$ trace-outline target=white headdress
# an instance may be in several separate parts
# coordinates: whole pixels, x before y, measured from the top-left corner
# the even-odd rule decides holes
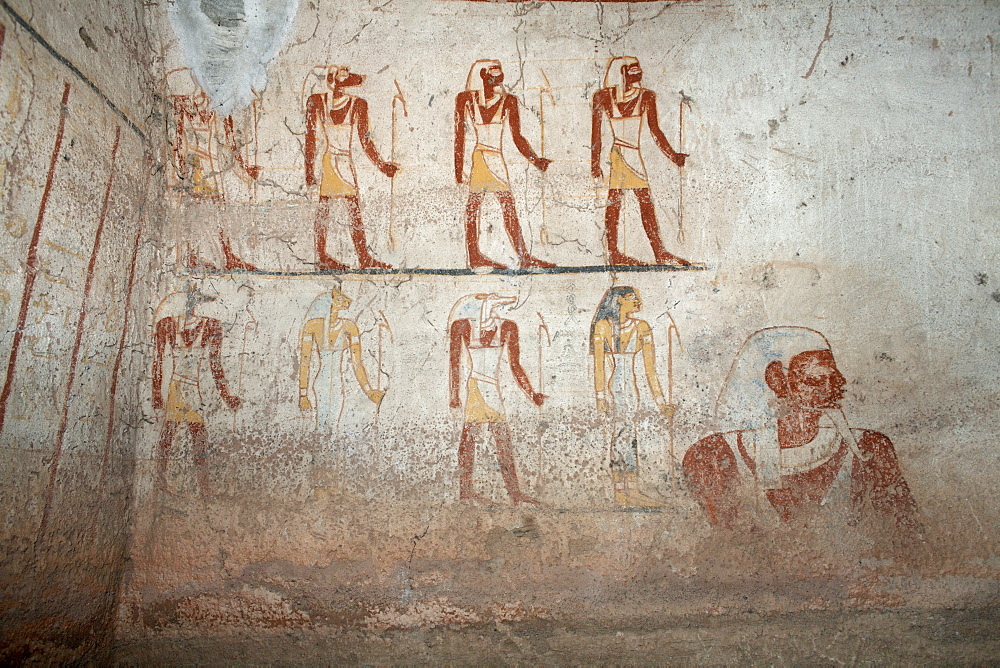
[[[624,96],[625,82],[625,78],[622,72],[623,67],[628,65],[640,63],[637,58],[630,56],[613,57],[609,62],[606,72],[603,86],[607,88],[612,87],[616,88],[616,100],[622,100]]]
[[[770,362],[779,360],[786,369],[791,359],[802,352],[831,349],[828,340],[818,331],[804,327],[787,326],[766,328],[751,335],[740,350],[727,378],[715,408],[715,416],[721,431],[754,430],[758,431],[756,458],[757,478],[764,488],[780,487],[780,448],[777,438],[777,397],[765,381],[765,371]]]
[[[485,103],[484,83],[481,74],[482,71],[495,67],[500,67],[501,63],[497,60],[478,60],[471,67],[467,80],[466,91],[478,91],[478,102]]]

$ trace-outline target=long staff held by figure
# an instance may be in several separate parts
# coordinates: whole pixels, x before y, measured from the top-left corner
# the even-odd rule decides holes
[[[543,339],[546,343],[546,346],[550,347],[552,343],[551,335],[547,326],[541,313],[537,312],[540,322],[538,329],[538,393],[544,394],[543,353]],[[542,469],[542,435],[540,430],[538,442],[538,470],[537,468],[538,482],[536,492],[540,492]],[[539,414],[541,414],[541,406],[539,406]]]
[[[678,205],[678,212],[677,216],[678,224],[678,230],[677,239],[679,243],[683,243],[685,239],[685,234],[683,226],[683,193],[685,178],[684,168],[682,165],[679,170]],[[679,107],[679,134],[677,151],[684,154],[684,115],[685,107],[690,109],[693,99],[685,94],[683,90],[679,91],[680,96]]]
[[[379,318],[377,325],[378,333],[377,368],[376,371],[376,390],[382,392],[383,361],[383,331],[387,331],[390,338],[390,343],[394,343],[394,338],[393,333],[387,319],[382,310],[378,310]],[[375,412],[375,428],[377,432],[381,402],[377,402]]]
[[[397,92],[392,98],[391,125],[391,154],[390,161],[395,163],[397,158],[397,100],[402,107],[403,116],[408,118],[408,111],[405,97],[397,80],[394,80],[395,87]],[[394,195],[395,183],[395,179],[390,179],[390,200],[389,223],[388,233],[390,248],[395,251],[397,244],[395,233],[395,199]]]
[[[667,310],[666,314],[670,321],[667,333],[667,402],[673,409],[670,415],[669,420],[668,432],[669,438],[669,452],[671,467],[676,463],[675,454],[675,428],[676,410],[677,406],[674,402],[674,391],[673,358],[674,342],[675,338],[679,347],[683,350],[678,328],[671,314]]]
[[[545,123],[544,110],[545,108],[544,99],[547,94],[550,101],[551,106],[555,106],[555,100],[551,90],[551,86],[544,70],[540,70],[544,83],[539,90],[540,139],[540,154],[545,157]],[[547,228],[546,183],[545,173],[543,171],[541,181],[541,198],[542,224],[539,233],[540,235],[539,240],[542,245],[547,245],[551,243]]]

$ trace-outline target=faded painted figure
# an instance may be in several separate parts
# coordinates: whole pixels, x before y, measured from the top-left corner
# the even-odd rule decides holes
[[[324,270],[347,270],[348,266],[330,256],[326,249],[331,200],[341,200],[347,208],[352,240],[361,268],[390,269],[390,265],[375,259],[370,252],[363,223],[358,193],[356,171],[352,150],[353,137],[356,133],[367,158],[386,176],[393,178],[399,169],[397,163],[382,160],[370,136],[367,100],[347,93],[347,89],[361,85],[365,77],[351,72],[347,67],[329,66],[327,70],[326,79],[328,92],[309,95],[306,104],[305,168],[307,185],[311,186],[317,183],[316,170],[317,142],[322,137],[325,146],[320,160],[319,207],[314,225],[317,267]]]
[[[317,429],[326,434],[333,434],[340,424],[346,396],[345,367],[350,364],[361,389],[374,404],[380,404],[386,392],[372,387],[362,360],[362,351],[359,328],[354,321],[340,317],[340,313],[350,307],[352,300],[337,287],[333,287],[330,292],[318,296],[309,309],[300,337],[299,374],[299,407],[304,413],[316,409]],[[315,374],[310,374],[314,352],[318,360]],[[311,385],[315,403],[309,399]]]
[[[606,417],[605,426],[610,452],[610,462],[615,504],[623,508],[636,509],[653,509],[661,507],[662,503],[644,494],[639,487],[639,462],[637,425],[640,397],[637,367],[641,360],[647,386],[658,409],[664,417],[671,417],[675,409],[665,399],[656,371],[655,348],[652,331],[648,323],[633,315],[641,310],[642,302],[638,291],[629,285],[609,288],[600,302],[591,325],[590,351],[593,358],[597,409]]]
[[[663,246],[640,147],[640,141],[643,125],[647,126],[656,146],[679,167],[683,167],[688,155],[675,152],[659,126],[655,92],[641,87],[642,71],[638,60],[633,57],[616,57],[609,62],[603,87],[594,95],[592,109],[591,173],[594,180],[604,182],[602,163],[602,134],[604,119],[608,119],[613,140],[609,155],[608,199],[605,210],[605,223],[610,265],[645,265],[645,263],[620,251],[619,235],[622,200],[625,192],[630,191],[636,195],[643,226],[652,248],[656,264],[688,266],[692,263],[667,251]]]
[[[200,384],[200,376],[203,363],[207,360],[214,380],[221,397],[228,407],[234,410],[240,406],[242,400],[230,393],[221,362],[222,324],[218,319],[197,315],[196,310],[199,305],[216,299],[192,287],[185,294],[168,297],[158,311],[162,313],[169,311],[164,306],[174,298],[184,298],[183,314],[179,315],[167,315],[156,320],[154,328],[154,346],[152,402],[154,410],[165,412],[158,449],[157,487],[170,493],[166,480],[169,452],[178,428],[182,425],[186,426],[193,442],[193,456],[199,485],[203,493],[211,492],[205,465],[208,452],[207,436],[203,414],[204,404]],[[163,369],[168,347],[171,366],[166,403],[162,396]]]
[[[487,257],[479,249],[479,219],[482,203],[488,193],[494,193],[500,205],[506,231],[520,263],[523,268],[548,268],[556,265],[531,255],[524,239],[514,203],[502,145],[504,129],[508,126],[515,145],[522,155],[535,167],[545,173],[552,160],[537,156],[522,134],[517,97],[507,93],[503,85],[504,75],[500,62],[493,60],[482,60],[474,63],[468,76],[466,90],[456,96],[454,117],[455,133],[454,158],[456,183],[468,183],[469,195],[465,211],[465,229],[469,268],[505,268],[505,266]],[[472,130],[475,143],[471,156],[471,166],[467,175],[465,168],[465,143],[467,127]]]
[[[476,443],[484,425],[488,427],[496,447],[502,478],[512,502],[516,505],[520,503],[539,504],[537,500],[521,492],[515,465],[510,432],[500,387],[500,365],[505,350],[511,373],[521,389],[535,405],[542,406],[546,396],[534,391],[520,360],[519,330],[515,322],[497,316],[498,307],[516,303],[516,297],[505,297],[493,294],[477,294],[463,297],[454,306],[449,320],[450,360],[449,384],[450,408],[463,410],[463,427],[458,452],[460,500],[474,502],[489,502],[473,490],[473,474]],[[461,400],[464,388],[464,408]]]
[[[825,507],[825,511],[845,510],[854,520],[869,519],[896,526],[910,536],[917,527],[917,507],[903,475],[891,440],[879,432],[849,427],[842,408],[845,383],[826,338],[816,330],[800,327],[772,327],[757,332],[747,340],[734,363],[716,408],[717,417],[728,429],[700,440],[684,455],[683,470],[691,488],[711,523],[726,527],[745,522],[785,522],[805,518]]]
[[[220,119],[208,94],[195,84],[195,90],[189,95],[171,95],[174,120],[174,135],[171,143],[175,172],[174,189],[194,199],[220,203],[227,199],[222,174],[227,171],[246,184],[252,184],[260,175],[262,167],[251,164],[250,156],[244,155],[246,141],[242,141],[232,115]],[[255,266],[237,256],[229,234],[218,224],[225,270],[257,271]],[[215,267],[190,250],[185,262],[190,266]],[[250,118],[256,118],[256,102],[249,109]]]

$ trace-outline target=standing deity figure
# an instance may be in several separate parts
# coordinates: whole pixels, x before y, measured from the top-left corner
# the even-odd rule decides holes
[[[592,116],[591,171],[593,179],[599,182],[605,180],[602,168],[602,134],[604,119],[609,120],[613,141],[609,154],[608,200],[605,209],[605,223],[610,265],[638,266],[645,263],[620,251],[619,236],[621,207],[624,191],[632,191],[637,199],[642,223],[652,248],[656,264],[688,266],[692,263],[667,251],[662,243],[640,147],[640,141],[643,125],[647,126],[656,146],[679,167],[684,166],[687,155],[675,152],[659,126],[655,92],[641,87],[642,71],[638,60],[633,57],[615,57],[609,62],[603,88],[596,92],[593,99]]]
[[[314,224],[315,240],[316,266],[322,270],[343,271],[350,267],[327,254],[327,225],[330,215],[330,202],[335,199],[342,201],[348,209],[351,237],[361,269],[391,269],[391,266],[374,258],[368,247],[359,201],[356,170],[352,150],[353,138],[356,134],[367,157],[386,177],[394,177],[400,166],[382,159],[370,137],[368,107],[366,100],[348,93],[346,89],[362,85],[364,76],[350,72],[348,67],[329,66],[326,77],[328,92],[311,94],[306,103],[305,171],[307,186],[316,185],[316,160],[318,139],[323,138],[325,145],[320,162],[319,195],[319,206]]]
[[[250,164],[243,151],[232,115],[220,119],[210,98],[199,86],[191,95],[171,95],[174,121],[173,153],[176,176],[176,189],[195,199],[221,204],[227,200],[222,175],[227,169],[246,183],[253,183],[260,176],[261,167]],[[256,267],[236,255],[229,235],[220,223],[218,229],[226,270],[257,271]],[[187,263],[192,266],[212,266],[190,250]],[[251,115],[255,115],[256,107],[251,107]],[[220,147],[225,155],[219,154]]]
[[[772,327],[755,332],[745,343],[731,369],[715,410],[724,431],[705,437],[692,446],[683,457],[683,469],[691,489],[711,523],[728,528],[746,521],[785,522],[812,516],[822,508],[831,513],[838,508],[854,515],[854,519],[869,518],[885,522],[908,536],[917,530],[917,507],[901,471],[891,439],[878,432],[850,427],[842,409],[845,379],[838,368],[827,339],[817,331],[802,327]]]
[[[643,306],[638,290],[629,286],[615,286],[606,291],[595,313],[591,327],[590,350],[593,357],[597,409],[606,417],[605,426],[610,452],[610,462],[615,504],[623,508],[640,509],[660,508],[663,504],[639,490],[639,463],[637,426],[640,401],[637,367],[641,360],[648,388],[660,413],[669,418],[675,409],[665,399],[656,371],[655,348],[652,331],[648,323],[634,316]]]
[[[205,466],[208,450],[205,422],[203,415],[204,405],[200,383],[201,366],[207,360],[218,391],[228,407],[234,410],[240,406],[242,400],[230,393],[221,362],[222,324],[218,319],[197,315],[198,305],[215,300],[193,286],[184,296],[185,301],[183,315],[159,317],[154,326],[154,347],[152,401],[154,410],[165,411],[158,448],[157,484],[165,491],[169,491],[166,482],[166,471],[170,449],[179,426],[186,425],[193,444],[193,456],[199,485],[205,494],[209,491],[208,478]],[[171,370],[165,404],[162,395],[163,367],[169,347]]]
[[[500,205],[506,231],[522,268],[550,268],[556,265],[531,255],[523,237],[515,206],[502,145],[504,128],[508,127],[515,145],[521,154],[535,167],[545,173],[552,160],[537,156],[521,132],[518,100],[503,87],[504,76],[500,62],[493,60],[480,60],[473,64],[468,77],[466,90],[456,96],[454,117],[455,133],[454,158],[456,183],[468,183],[469,195],[465,210],[465,230],[469,267],[503,269],[507,267],[483,255],[479,246],[479,217],[482,204],[487,193],[494,193]],[[467,175],[465,168],[465,141],[468,128],[472,131],[475,142],[471,158],[471,167]]]
[[[313,410],[314,406],[309,397],[310,385],[315,399],[317,426],[322,433],[333,434],[341,421],[346,395],[345,370],[348,351],[355,376],[361,388],[370,400],[378,406],[386,392],[372,388],[362,358],[362,351],[359,328],[354,321],[340,316],[341,312],[350,307],[352,300],[336,286],[329,291],[316,298],[308,311],[300,336],[299,373],[299,403],[301,411],[306,412]],[[314,375],[310,373],[314,352],[319,361]]]
[[[520,503],[539,504],[537,500],[521,492],[512,448],[511,437],[500,386],[500,366],[505,350],[511,374],[521,389],[535,405],[542,406],[546,396],[534,391],[520,360],[519,331],[516,322],[500,318],[497,313],[498,307],[516,303],[516,297],[505,297],[494,294],[476,294],[463,297],[454,305],[449,321],[449,406],[454,409],[463,408],[463,426],[458,452],[460,500],[486,503],[485,498],[473,491],[473,473],[476,442],[484,425],[488,426],[496,447],[502,477],[511,501],[516,505]],[[463,407],[461,397],[463,388],[465,401]]]

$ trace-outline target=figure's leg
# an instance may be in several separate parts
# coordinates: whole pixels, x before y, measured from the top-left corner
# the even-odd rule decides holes
[[[169,451],[175,435],[178,423],[174,421],[165,420],[162,428],[157,450],[157,469],[154,484],[154,490],[161,491],[172,494],[167,483],[166,474]]]
[[[622,189],[609,189],[608,198],[605,209],[605,224],[610,265],[629,266],[642,266],[646,264],[635,258],[626,255],[619,251],[619,231],[622,195]]]
[[[530,254],[524,241],[512,194],[508,190],[496,193],[502,212],[506,231],[519,260],[521,267],[528,268],[553,268],[555,264],[535,257]]]
[[[511,445],[511,439],[509,427],[505,422],[492,422],[489,427],[495,443],[502,477],[509,495],[514,504],[524,503],[540,505],[539,501],[522,493],[519,488],[519,483],[516,471],[516,467]]]
[[[476,423],[466,422],[463,427],[459,445],[458,458],[460,494],[460,501],[489,502],[485,498],[473,492],[473,473],[476,441],[480,432],[480,425]]]
[[[219,231],[221,244],[223,252],[225,265],[225,270],[230,271],[236,270],[243,271],[258,271],[258,268],[254,265],[241,259],[233,252],[230,237],[220,225]]]
[[[656,263],[660,264],[680,266],[690,266],[691,263],[665,250],[660,235],[650,192],[648,188],[634,190],[638,201],[641,219],[643,226],[652,248]]]
[[[328,196],[321,195],[319,199],[319,205],[316,218],[314,222],[316,266],[321,270],[342,271],[349,269],[347,265],[340,262],[328,255],[326,251],[327,243],[327,223],[330,211],[330,200]]]
[[[480,252],[479,245],[479,214],[484,197],[484,193],[470,192],[465,211],[465,231],[467,251],[470,268],[486,267],[497,269],[506,269],[506,266],[491,259]]]
[[[385,269],[392,269],[391,265],[377,260],[370,254],[367,245],[366,235],[363,227],[359,200],[357,195],[352,195],[344,198],[348,209],[351,228],[351,237],[362,269],[374,268]]]
[[[213,490],[209,484],[206,464],[208,447],[207,436],[204,423],[196,422],[192,422],[187,424],[189,433],[192,439],[193,449],[193,457],[195,468],[196,476],[202,495],[206,495],[211,494]]]

